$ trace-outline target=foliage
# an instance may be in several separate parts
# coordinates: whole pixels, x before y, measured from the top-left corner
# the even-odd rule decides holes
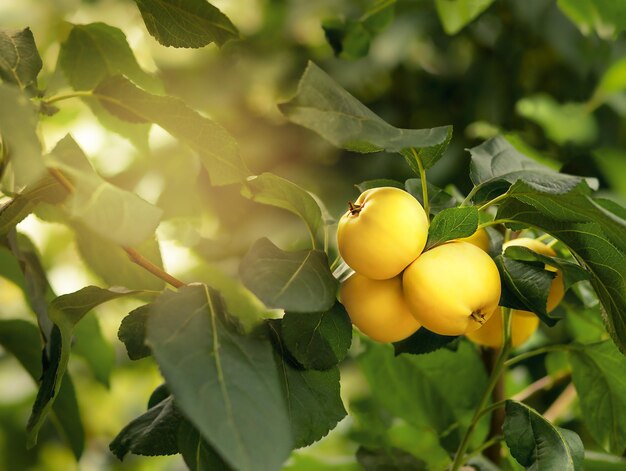
[[[550,5],[510,0],[407,2],[393,0],[324,2],[318,7],[255,2],[258,18],[250,20],[242,7],[219,8],[204,0],[135,0],[134,4],[109,2],[128,16],[118,22],[96,1],[80,6],[96,17],[56,13],[54,35],[28,23],[0,27],[0,342],[0,370],[13,357],[38,386],[27,400],[31,418],[16,428],[19,405],[0,406],[0,467],[45,459],[42,450],[62,436],[75,461],[93,451],[89,393],[95,385],[113,390],[123,370],[141,376],[143,365],[159,366],[159,383],[142,411],[105,437],[115,458],[179,454],[190,469],[274,470],[335,469],[457,469],[466,464],[482,469],[610,469],[626,449],[626,356],[626,218],[623,163],[626,63],[618,57],[625,44],[622,3],[607,1],[562,0]],[[501,274],[505,342],[499,353],[481,349],[462,337],[444,337],[422,329],[394,346],[374,343],[355,331],[336,291],[350,271],[338,254],[333,235],[352,184],[360,191],[382,185],[403,188],[421,202],[430,218],[427,249],[489,229],[492,255]],[[531,310],[542,319],[541,332],[513,355],[510,347],[509,309]],[[501,242],[523,234],[551,241],[559,256],[547,257],[517,246],[501,251]],[[557,311],[545,312],[553,274],[548,265],[562,270],[567,294]],[[338,447],[346,465],[324,462],[324,446]],[[69,265],[85,275],[74,284],[61,282]],[[107,142],[99,148],[84,130],[87,125]],[[32,450],[25,455],[7,443],[11,436]],[[40,237],[32,225],[64,235]],[[307,36],[305,25],[315,23],[317,35]],[[115,361],[122,343],[126,350],[122,364]],[[115,323],[103,314],[116,313]]]

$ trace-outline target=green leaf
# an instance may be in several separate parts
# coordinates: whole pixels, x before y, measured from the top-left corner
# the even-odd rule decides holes
[[[529,225],[548,233],[563,242],[588,271],[591,275],[591,282],[605,311],[603,315],[609,333],[622,353],[626,353],[626,318],[622,315],[626,308],[626,222],[614,213],[608,211],[584,192],[575,191],[562,195],[541,193],[522,183],[518,183],[511,188],[510,195],[499,207],[496,218],[511,221],[506,224],[514,229]]]
[[[578,435],[571,431],[554,426],[533,409],[517,401],[507,400],[505,408],[506,414],[503,429],[506,442],[512,455],[522,466],[539,471],[549,471],[554,470],[573,471],[582,470],[582,464],[584,452],[583,445]]]
[[[338,20],[323,21],[322,27],[324,31],[326,39],[333,49],[335,56],[350,60],[358,59],[364,57],[368,54],[371,40],[371,34],[361,22],[352,20],[345,22]]]
[[[214,42],[220,46],[227,41],[239,37],[238,31],[228,18],[218,9],[204,0],[135,0],[149,33],[160,43],[165,46],[192,48],[199,48]]]
[[[585,34],[589,34],[593,28],[604,36],[607,36],[607,30],[615,35],[626,28],[626,6],[622,2],[611,0],[558,0],[557,3],[561,9]]]
[[[380,118],[345,90],[314,63],[310,61],[299,83],[297,95],[288,102],[280,105],[281,112],[291,121],[314,131],[333,144],[338,147],[357,152],[366,153],[384,151],[395,153],[410,153],[412,149],[421,149],[442,145],[449,137],[450,127],[446,126],[430,129],[412,130],[395,128]],[[425,167],[429,166],[424,161]]]
[[[306,224],[313,240],[322,222],[322,213],[315,199],[306,191],[297,185],[285,179],[270,173],[264,173],[258,176],[248,178],[247,182],[242,191],[243,195],[254,201],[284,209],[293,213],[300,217]]]
[[[232,471],[232,468],[225,463],[219,455],[202,437],[195,427],[188,421],[183,418],[178,431],[178,441],[177,446],[186,464],[191,471],[204,471],[209,470]]]
[[[350,346],[352,337],[352,324],[347,313],[341,304],[336,303],[329,311],[313,313],[307,313],[287,312],[282,321],[282,332],[285,345],[291,354],[305,369],[326,370],[336,365],[344,359]]]
[[[478,353],[468,342],[461,342],[456,353],[444,348],[425,355],[404,355],[394,356],[393,350],[387,345],[369,344],[366,352],[358,358],[358,362],[371,388],[372,394],[379,403],[394,415],[419,428],[424,427],[432,428],[438,433],[445,448],[452,451],[458,447],[461,435],[470,422],[474,411],[486,386],[487,376]],[[483,440],[488,428],[486,423],[481,422],[475,433],[476,440]]]
[[[539,94],[519,100],[516,105],[516,110],[518,114],[542,127],[548,138],[560,145],[572,144],[581,146],[591,144],[598,136],[598,127],[595,117],[584,103],[567,103],[561,104],[557,102],[549,95]]]
[[[357,462],[363,467],[364,471],[425,471],[429,469],[424,461],[418,459],[409,453],[396,447],[375,449],[370,449],[360,446],[356,454]]]
[[[626,197],[626,153],[623,149],[607,148],[601,148],[592,153],[593,159],[612,189]]]
[[[531,262],[539,262],[541,267],[548,265],[560,269],[563,274],[563,281],[565,290],[569,289],[573,284],[590,278],[590,274],[583,268],[579,265],[560,258],[547,256],[536,252],[525,247],[517,246],[511,246],[506,249],[504,253],[506,257],[513,260]]]
[[[73,353],[79,355],[86,361],[93,373],[95,378],[107,388],[110,386],[110,377],[115,366],[116,361],[114,348],[108,340],[103,336],[98,319],[93,313],[86,316],[77,326],[75,330],[75,339],[72,348]]]
[[[128,355],[131,360],[138,360],[146,357],[151,354],[150,348],[146,344],[146,327],[150,310],[150,305],[143,305],[132,311],[122,320],[118,333],[118,337],[125,345]]]
[[[157,124],[198,153],[211,178],[213,185],[224,185],[240,182],[250,173],[241,159],[236,141],[223,127],[190,108],[180,99],[167,96],[158,96],[144,92],[122,77],[114,77],[102,81],[94,91],[94,95],[109,112],[123,120],[131,122],[149,122]]]
[[[16,192],[28,185],[34,183],[44,176],[45,168],[41,153],[41,145],[36,131],[37,123],[37,114],[35,108],[26,96],[17,88],[11,85],[0,83],[0,127],[0,135],[3,145],[7,147],[10,165],[9,172],[3,178],[3,185],[11,191]]]
[[[436,0],[436,6],[439,17],[445,32],[450,35],[456,34],[488,8],[495,0]]]
[[[420,175],[419,162],[420,160],[425,169],[432,167],[443,155],[449,144],[452,138],[452,127],[448,125],[445,139],[440,143],[431,146],[420,148],[419,150],[411,149],[405,150],[401,152],[408,164],[415,173]]]
[[[469,150],[471,155],[470,178],[476,187],[474,201],[484,201],[504,192],[517,181],[521,180],[532,189],[546,193],[558,195],[567,193],[585,181],[593,188],[597,188],[597,181],[580,177],[557,172],[550,168],[539,163],[516,150],[504,137],[499,136],[489,140],[482,144]]]
[[[437,214],[445,209],[452,208],[458,205],[456,198],[452,196],[444,190],[435,186],[428,182],[427,183],[427,188],[430,207],[430,212],[433,214]],[[422,206],[424,204],[423,200],[422,183],[420,178],[413,178],[405,181],[405,190],[416,197]]]
[[[508,290],[507,294],[513,295],[516,301],[512,301],[507,296],[503,295],[500,301],[501,306],[518,309],[522,306],[523,310],[534,312],[547,324],[551,326],[558,321],[547,314],[547,301],[552,281],[556,273],[544,269],[543,265],[539,266],[533,263],[517,261],[500,254],[494,259],[499,270],[502,282]]]
[[[411,354],[423,354],[432,352],[449,345],[453,348],[450,344],[460,337],[458,336],[445,336],[433,333],[424,327],[421,327],[411,336],[399,342],[393,343],[394,347],[395,355],[399,355],[404,353]]]
[[[23,89],[36,88],[36,83],[37,77],[42,67],[42,61],[36,46],[34,38],[30,28],[16,31],[0,30],[0,79],[8,83],[12,83]]]
[[[479,221],[479,213],[477,208],[472,205],[467,207],[458,207],[445,209],[438,213],[433,219],[430,225],[426,250],[450,240],[471,236],[477,230]]]
[[[286,252],[281,250],[268,239],[264,238],[257,241],[251,248],[241,262],[239,271],[243,283],[249,289],[270,308],[281,308],[288,311],[301,312],[322,312],[331,308],[335,301],[337,287],[338,283],[330,271],[326,254],[317,250],[309,250],[294,252]]]
[[[80,255],[87,266],[109,286],[123,286],[130,289],[141,289],[159,291],[164,288],[165,283],[161,280],[130,260],[128,254],[117,244],[97,235],[92,231],[79,224],[73,224],[77,247]],[[157,240],[153,237],[149,237],[144,241],[134,247],[138,252],[157,267],[163,268],[160,250]]]
[[[103,23],[93,23],[84,25],[73,25],[66,40],[61,46],[59,54],[59,63],[71,86],[76,90],[90,90],[94,88],[106,77],[118,75],[123,75],[138,85],[146,89],[157,92],[162,88],[158,79],[142,70],[137,61],[129,45],[123,32],[119,29]]]
[[[49,356],[42,375],[40,387],[27,425],[28,439],[28,447],[36,445],[38,433],[58,394],[61,382],[66,372],[75,325],[93,308],[109,300],[124,296],[137,294],[141,293],[120,288],[103,289],[93,286],[89,286],[75,292],[57,297],[49,303],[48,312],[50,317],[55,323],[49,343]]]
[[[273,321],[268,324],[277,353],[275,357],[284,396],[287,406],[295,448],[300,448],[309,445],[325,436],[346,414],[340,395],[340,379],[339,370],[336,366],[324,371],[308,370],[302,369],[290,361],[285,343],[285,328],[284,320]]]
[[[15,357],[37,383],[42,376],[42,357],[40,333],[34,325],[26,321],[16,319],[14,320],[0,320],[0,346]],[[80,458],[84,449],[84,431],[73,384],[69,374],[63,377],[57,398],[52,408],[52,412],[56,418],[55,424],[60,430],[62,435],[68,442],[76,459]]]
[[[182,418],[174,403],[173,397],[170,396],[148,409],[145,413],[134,419],[122,429],[109,446],[110,450],[121,461],[129,452],[138,455],[150,456],[161,455],[172,455],[178,453],[177,434]]]
[[[622,458],[611,455],[585,450],[584,463],[584,467],[585,471],[623,471],[626,467],[626,458]]]
[[[64,175],[70,179],[74,190],[65,205],[70,218],[80,223],[103,238],[122,246],[137,246],[153,234],[160,221],[162,210],[130,192],[117,187],[104,180],[91,168],[85,155],[73,139],[68,135],[60,141],[50,154],[52,165],[62,171]]]
[[[623,419],[626,415],[626,357],[620,355],[614,344],[608,340],[603,342],[573,349],[569,352],[573,379],[579,398],[585,424],[596,442],[609,452],[621,456],[626,448],[626,423]]]
[[[218,293],[204,285],[190,285],[175,292],[166,292],[151,304],[147,328],[147,342],[181,411],[230,466],[239,470],[278,470],[290,452],[292,443],[287,413],[268,340],[238,334]]]

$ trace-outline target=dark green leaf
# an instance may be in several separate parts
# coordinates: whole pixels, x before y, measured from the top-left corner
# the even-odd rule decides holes
[[[490,6],[495,0],[436,0],[436,9],[445,32],[450,35],[454,35],[464,28],[468,24],[471,22]]]
[[[147,342],[163,374],[179,408],[229,465],[240,470],[278,470],[290,451],[292,443],[288,417],[271,351],[269,340],[240,335],[236,330],[218,293],[204,285],[190,285],[175,292],[166,292],[151,304],[147,328]]]
[[[366,353],[359,357],[359,364],[370,386],[375,399],[392,414],[417,427],[426,427],[434,429],[440,436],[443,446],[449,450],[454,450],[458,447],[461,435],[469,423],[486,385],[487,376],[480,358],[475,349],[467,342],[461,342],[456,353],[444,348],[425,355],[404,355],[394,356],[393,350],[387,345],[369,344]],[[481,422],[474,436],[476,440],[483,440],[487,431],[487,423]]]
[[[470,176],[473,183],[478,187],[474,197],[474,201],[484,201],[506,191],[510,185],[522,179],[528,187],[534,190],[548,194],[561,195],[570,191],[585,181],[593,188],[597,188],[597,181],[576,176],[560,173],[535,161],[516,150],[504,137],[499,136],[489,140],[482,144],[469,150],[471,155]]]
[[[289,311],[300,312],[320,312],[330,309],[335,302],[337,282],[330,271],[327,258],[324,252],[315,250],[292,252],[282,251],[267,239],[263,238],[257,241],[243,259],[240,266],[240,274],[244,285],[256,295],[270,308],[281,308]]]
[[[103,289],[93,286],[88,286],[78,291],[57,297],[49,304],[48,313],[54,324],[48,348],[48,360],[43,371],[40,387],[27,425],[28,437],[28,447],[36,445],[38,433],[59,392],[59,388],[64,377],[69,359],[70,349],[75,325],[93,308],[109,300],[124,296],[141,293],[120,288]]]
[[[122,320],[118,333],[118,337],[125,345],[128,355],[131,360],[138,360],[146,357],[151,354],[150,348],[146,344],[146,327],[151,305],[143,305],[132,311]]]
[[[583,445],[577,434],[571,431],[554,426],[533,409],[517,401],[506,400],[506,416],[503,428],[505,439],[513,457],[522,465],[530,469],[541,471],[550,471],[554,470],[573,471],[581,470],[584,452]]]
[[[425,249],[429,249],[444,242],[451,240],[470,236],[477,230],[479,221],[479,213],[476,207],[472,206],[460,207],[445,209],[438,213],[433,219],[430,225],[428,239]]]
[[[172,97],[152,95],[139,89],[121,76],[103,80],[94,91],[94,95],[109,112],[121,119],[132,122],[151,122],[159,125],[173,136],[186,144],[198,153],[211,178],[213,185],[223,185],[240,182],[250,173],[241,159],[236,141],[223,127],[188,107],[182,100]]]
[[[73,25],[67,39],[61,46],[59,57],[59,63],[71,86],[76,90],[90,90],[94,88],[107,76],[124,75],[138,85],[148,90],[157,91],[161,88],[159,82],[156,78],[142,70],[136,60],[123,32],[119,29],[103,23],[93,23],[84,25]]]
[[[626,447],[626,423],[623,419],[626,415],[626,384],[624,380],[626,376],[626,357],[620,355],[614,344],[607,341],[570,350],[570,359],[572,367],[572,375],[583,413],[583,420],[597,443],[613,454],[622,455]]]
[[[460,337],[456,336],[445,336],[433,333],[424,327],[421,327],[412,335],[406,339],[399,342],[394,343],[395,354],[398,355],[405,353],[410,354],[423,354],[432,352],[450,344]]]
[[[7,147],[11,170],[7,184],[10,191],[17,192],[27,185],[34,183],[43,177],[45,169],[41,153],[41,145],[36,131],[37,123],[37,114],[35,108],[26,96],[17,88],[11,85],[0,83],[0,126],[0,134],[3,145]]]
[[[530,225],[546,232],[563,242],[588,271],[591,275],[591,282],[605,311],[603,315],[609,333],[622,353],[626,353],[626,317],[622,316],[626,309],[626,222],[613,213],[606,210],[586,194],[574,191],[565,195],[551,195],[538,192],[518,182],[511,190],[512,198],[508,198],[499,208],[497,218],[511,221],[507,225],[516,228]]]
[[[314,238],[322,222],[322,213],[315,199],[306,191],[297,185],[285,179],[270,173],[265,173],[248,179],[243,191],[244,196],[260,203],[278,207],[294,213],[302,219],[308,227],[312,237]]]
[[[142,289],[158,291],[164,289],[164,282],[135,263],[131,261],[127,253],[117,244],[95,234],[78,223],[73,225],[78,251],[87,266],[109,286],[123,286],[130,289]],[[163,268],[161,255],[158,243],[154,237],[150,237],[134,248],[143,256],[156,266]]]
[[[191,48],[199,48],[214,42],[220,46],[227,41],[239,37],[238,31],[228,18],[218,9],[204,0],[135,0],[149,33],[164,46]]]
[[[429,469],[426,463],[418,459],[411,454],[398,448],[393,447],[384,449],[370,449],[363,447],[359,447],[356,454],[357,461],[362,466],[365,471],[425,471]]]
[[[205,471],[209,470],[232,471],[232,468],[226,464],[215,450],[205,441],[197,430],[191,423],[183,418],[178,431],[178,448],[186,464],[191,471]]]
[[[540,262],[540,266],[547,265],[560,269],[563,274],[563,281],[565,290],[569,289],[572,285],[580,281],[587,280],[590,278],[590,274],[583,268],[579,265],[560,258],[543,255],[536,252],[525,247],[517,246],[509,246],[505,251],[505,256],[510,259],[519,261],[534,262]]]
[[[436,214],[446,209],[455,207],[458,203],[455,198],[442,189],[435,186],[427,182],[427,188],[430,207],[430,211],[432,214]],[[420,201],[423,207],[423,196],[421,179],[416,178],[406,180],[405,185],[405,189]]]
[[[284,332],[284,322],[279,321],[269,323],[270,332],[277,352],[275,358],[288,411],[295,448],[307,446],[320,439],[336,426],[338,422],[347,415],[340,396],[340,380],[339,369],[335,367],[323,371],[309,370],[302,369],[291,362],[285,345]]]
[[[40,333],[34,325],[26,321],[17,320],[0,320],[0,346],[16,357],[35,382],[38,382],[42,374],[42,357]],[[52,408],[52,412],[56,418],[55,424],[68,442],[77,460],[81,457],[84,449],[84,431],[73,384],[69,375],[64,375],[57,398]]]
[[[345,90],[315,64],[310,62],[299,83],[297,95],[290,101],[279,106],[281,110],[289,120],[316,132],[336,146],[357,152],[365,153],[381,151],[396,153],[410,152],[412,148],[421,149],[440,145],[448,140],[450,129],[449,125],[431,129],[413,130],[394,128],[371,111]]]
[[[416,174],[420,173],[418,161],[421,161],[425,169],[432,167],[443,155],[449,144],[452,138],[452,127],[448,125],[445,139],[441,142],[435,145],[420,148],[419,150],[411,149],[406,149],[401,152],[408,164]]]
[[[366,56],[369,51],[371,38],[371,34],[361,22],[352,20],[345,22],[337,20],[323,22],[322,26],[327,40],[333,49],[336,56],[349,60],[358,59]]]
[[[516,299],[514,303],[505,297],[501,298],[500,305],[517,309],[521,306],[517,302],[521,303],[525,310],[536,313],[541,319],[549,325],[553,325],[558,321],[547,314],[547,301],[551,283],[556,273],[545,270],[543,266],[537,266],[536,264],[523,262],[511,259],[505,256],[499,255],[494,259],[498,267],[503,284]]]
[[[282,321],[282,332],[285,345],[293,357],[306,369],[326,370],[336,365],[345,358],[351,343],[352,335],[352,324],[342,304],[336,303],[328,312],[306,313],[287,312]]]
[[[115,350],[109,341],[103,336],[98,319],[93,313],[86,316],[77,326],[75,330],[75,339],[72,348],[72,352],[84,358],[91,369],[96,379],[108,389],[111,374],[115,366]]]
[[[172,396],[156,404],[124,427],[110,444],[109,448],[118,459],[122,460],[129,452],[138,455],[150,456],[161,455],[170,455],[178,453],[177,434],[182,417],[175,405]]]
[[[0,79],[8,83],[12,83],[23,89],[27,89],[32,87],[36,88],[36,83],[37,77],[42,67],[42,62],[35,43],[33,35],[29,27],[24,29],[16,31],[0,30]]]

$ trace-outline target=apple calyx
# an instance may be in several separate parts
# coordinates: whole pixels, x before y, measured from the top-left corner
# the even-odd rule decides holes
[[[363,205],[361,205],[357,204],[350,201],[348,202],[349,210],[350,214],[354,216],[359,214],[363,207]]]

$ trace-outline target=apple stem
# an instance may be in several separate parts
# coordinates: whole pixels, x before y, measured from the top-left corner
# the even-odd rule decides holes
[[[357,204],[350,201],[348,203],[350,215],[356,215],[361,211],[362,207],[362,205]]]

